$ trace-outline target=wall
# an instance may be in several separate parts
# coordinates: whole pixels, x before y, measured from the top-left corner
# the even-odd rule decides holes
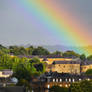
[[[69,73],[76,74],[74,73],[80,74],[80,64],[55,64],[53,68],[52,67],[52,71],[57,71],[59,73],[63,73],[61,72],[65,73]]]

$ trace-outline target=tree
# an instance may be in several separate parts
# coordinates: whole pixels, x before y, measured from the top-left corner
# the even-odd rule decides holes
[[[9,50],[7,48],[0,44],[0,51],[4,53],[5,54],[9,54]]]
[[[92,55],[91,55],[87,57],[87,60],[92,61]]]
[[[70,92],[83,92],[80,86],[80,83],[72,83],[70,87]]]
[[[19,47],[17,46],[9,46],[10,54],[19,55]]]
[[[63,53],[63,57],[74,58],[81,56],[73,51],[67,51]]]
[[[49,51],[48,50],[44,48],[39,46],[39,47],[34,49],[32,53],[32,55],[49,55]]]
[[[80,86],[82,91],[85,92],[91,92],[92,90],[92,85],[91,81],[89,81],[85,80],[85,81],[80,82]]]
[[[20,55],[27,55],[27,52],[25,48],[23,47],[19,47],[19,52],[18,50],[19,54]]]
[[[27,48],[26,47],[27,53],[28,55],[32,55],[34,48],[35,47],[31,46]]]
[[[85,54],[81,54],[83,55],[80,55],[80,59],[83,61],[87,60],[86,59],[86,58]]]
[[[28,62],[33,63],[40,63],[40,61],[38,57],[34,57]]]
[[[41,63],[39,64],[35,64],[34,66],[38,72],[41,71],[42,73],[43,69],[43,64]]]
[[[88,69],[85,74],[88,75],[92,75],[92,69]]]
[[[56,51],[51,54],[53,55],[59,55],[63,54],[59,51]]]
[[[19,79],[17,80],[24,79],[30,81],[31,79],[31,69],[29,70],[28,71],[24,64],[20,63],[21,64],[18,64],[15,70],[14,76],[17,78]]]
[[[50,92],[68,92],[68,88],[65,88],[57,86],[52,86],[54,87],[50,88]]]
[[[14,46],[10,46],[9,49],[11,54],[18,55],[27,55],[27,51],[24,47],[20,46],[22,47]]]
[[[71,83],[73,84],[70,86],[70,92],[91,92],[92,90],[92,82],[90,81],[85,80],[80,82],[75,83]]]

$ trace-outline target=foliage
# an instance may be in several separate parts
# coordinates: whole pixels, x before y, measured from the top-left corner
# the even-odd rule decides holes
[[[85,74],[88,75],[92,75],[92,69],[88,69]]]
[[[54,87],[50,88],[50,92],[92,92],[92,80],[90,81],[84,80],[84,81],[72,83],[70,87],[69,88],[65,88],[57,86],[52,86]]]
[[[9,53],[9,49],[8,49],[2,45],[0,43],[0,53],[10,54]]]
[[[56,51],[50,54],[54,55],[62,55],[62,52],[58,51]]]
[[[80,83],[72,83],[71,87],[70,88],[71,91],[69,92],[83,92],[80,86]]]
[[[40,61],[38,57],[34,57],[28,62],[33,63],[40,63]]]
[[[85,54],[81,54],[83,55],[80,55],[80,59],[83,61],[87,60],[86,59],[86,58]]]
[[[23,47],[14,46],[10,46],[9,49],[11,54],[18,55],[27,55],[27,50]]]
[[[35,57],[31,59],[25,58],[26,57],[20,58],[16,56],[13,56],[13,57],[7,54],[2,54],[1,52],[0,57],[0,70],[5,69],[12,69],[14,71],[14,75],[13,76],[17,78],[19,79],[17,80],[24,79],[29,81],[33,75],[34,77],[35,73],[37,75],[39,75],[43,73],[45,69],[44,70],[45,66],[44,68],[44,63],[40,63],[40,62],[39,58]],[[40,67],[34,67],[35,64],[36,66],[36,64]]]
[[[50,92],[68,92],[68,88],[65,88],[57,86],[52,86],[54,87],[50,88]]]
[[[72,84],[70,88],[71,92],[91,92],[92,90],[92,82],[90,81],[84,80],[86,81],[82,81],[77,83],[72,83]]]
[[[49,55],[49,51],[46,49],[42,47],[37,47],[39,48],[35,48],[32,53],[32,55]]]
[[[27,53],[27,55],[32,55],[34,48],[35,47],[31,46],[27,48],[26,47]]]
[[[43,71],[43,64],[41,63],[39,64],[35,64],[34,67],[35,67],[37,71]]]
[[[63,57],[74,58],[81,56],[73,51],[65,51],[67,52],[63,53]]]
[[[92,55],[91,55],[87,57],[87,60],[92,61]]]

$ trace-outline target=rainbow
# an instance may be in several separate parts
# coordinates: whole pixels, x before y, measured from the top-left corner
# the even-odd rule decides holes
[[[30,22],[31,20],[32,25],[39,31],[41,30],[39,29],[43,29],[43,33],[45,33],[52,36],[60,42],[60,43],[73,46],[82,46],[89,45],[90,43],[90,39],[89,35],[87,35],[88,33],[84,30],[87,30],[82,28],[84,27],[81,25],[82,27],[80,27],[78,20],[79,19],[73,19],[75,18],[71,17],[71,13],[70,13],[66,10],[59,8],[59,6],[54,2],[52,1],[54,0],[15,0],[15,2],[19,5],[17,6],[21,6],[21,12],[25,14],[25,18],[26,16]],[[75,49],[75,51],[82,54],[83,53],[87,55],[91,55],[92,53],[92,47],[88,47],[87,49],[83,48],[79,49]]]

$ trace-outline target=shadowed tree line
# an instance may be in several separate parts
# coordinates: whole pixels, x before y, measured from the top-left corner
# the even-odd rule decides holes
[[[16,55],[14,56],[23,55],[27,55],[25,56],[34,55],[59,55],[66,58],[68,57],[69,58],[77,58],[77,57],[84,61],[87,60],[92,61],[92,55],[91,55],[87,57],[86,58],[85,54],[83,54],[81,55],[73,51],[69,51],[63,52],[61,51],[49,52],[47,49],[40,46],[36,47],[30,46],[26,48],[25,48],[22,46],[10,46],[6,48],[5,46],[1,45],[0,46],[0,53],[11,54]]]
[[[84,80],[86,81],[83,81],[70,84],[72,85],[68,88],[66,88],[58,86],[53,86],[52,89],[51,87],[49,92],[92,92],[92,80],[90,81]]]

